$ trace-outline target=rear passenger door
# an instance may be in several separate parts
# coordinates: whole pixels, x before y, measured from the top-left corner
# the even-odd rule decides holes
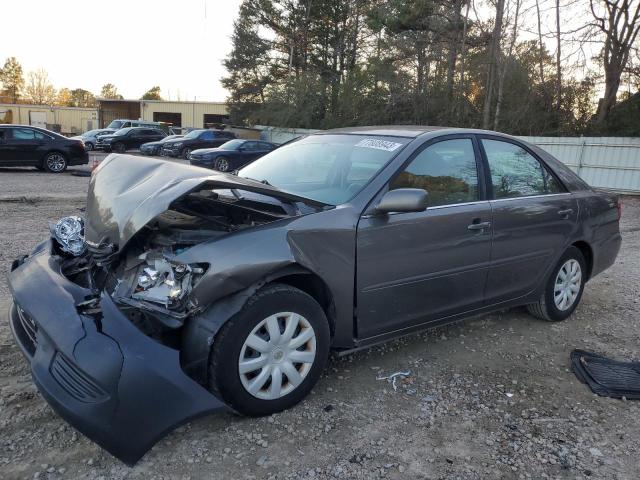
[[[11,128],[7,130],[9,135],[6,141],[6,146],[9,160],[13,160],[25,165],[35,165],[39,163],[40,159],[38,153],[38,147],[44,142],[36,138],[34,129],[23,127],[25,128]]]
[[[488,168],[490,202],[493,213],[493,227],[491,265],[487,279],[486,304],[493,304],[518,298],[531,292],[538,284],[548,268],[566,248],[568,239],[575,227],[578,214],[578,203],[541,159],[536,156],[523,145],[515,141],[501,137],[481,136],[480,141],[481,149]]]

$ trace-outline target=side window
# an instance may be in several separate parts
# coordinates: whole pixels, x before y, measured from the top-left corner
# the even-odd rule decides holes
[[[35,138],[33,130],[21,128],[11,129],[13,139],[18,140],[32,140]]]
[[[446,140],[431,145],[418,154],[412,161],[391,183],[389,189],[410,188],[419,188],[428,191],[429,206],[445,205],[469,202],[478,200],[478,174],[472,139],[454,139]]]
[[[35,138],[38,140],[51,140],[51,137],[48,136],[40,132],[36,131],[34,131]]]
[[[563,188],[555,177],[534,157],[521,147],[515,144],[496,140],[483,139],[482,143],[487,157],[493,186],[494,198],[513,198],[526,196],[539,195],[562,192]]]
[[[259,150],[258,146],[258,142],[252,141],[247,141],[249,142],[245,142],[245,144],[243,146],[246,151],[255,151]]]
[[[200,139],[207,140],[212,140],[216,138],[215,134],[213,131],[209,130],[207,130],[200,135]]]
[[[259,142],[260,150],[272,150],[272,148],[271,144],[263,142]]]

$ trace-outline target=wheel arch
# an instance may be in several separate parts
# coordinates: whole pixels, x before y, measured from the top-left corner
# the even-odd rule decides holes
[[[591,246],[584,240],[580,240],[575,242],[570,245],[580,250],[585,260],[587,271],[586,280],[590,279],[592,274],[594,261],[593,250]]]
[[[184,327],[182,334],[180,353],[180,362],[184,371],[192,378],[205,386],[207,381],[209,355],[217,334],[223,325],[241,310],[249,298],[256,292],[267,285],[275,283],[285,284],[297,288],[306,293],[319,303],[325,313],[329,325],[331,341],[335,333],[336,319],[335,307],[332,294],[328,286],[320,276],[298,264],[291,264],[281,269],[265,275],[246,288],[214,301],[201,313],[191,318]]]
[[[68,156],[69,155],[62,150],[58,148],[53,148],[51,149],[50,149],[45,152],[44,153],[41,158],[41,161],[44,162],[46,158],[49,154],[56,153],[61,154],[65,159],[66,160]]]

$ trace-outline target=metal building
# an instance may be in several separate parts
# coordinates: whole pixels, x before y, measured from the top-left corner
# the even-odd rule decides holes
[[[0,123],[7,123],[37,126],[61,133],[65,135],[75,135],[98,127],[98,110],[95,108],[83,108],[22,104],[0,104]]]
[[[113,119],[129,119],[136,120],[140,119],[148,121],[165,122],[173,126],[197,128],[204,128],[228,122],[228,110],[225,102],[198,102],[151,100],[119,100],[98,98],[98,115],[100,126],[105,128]]]

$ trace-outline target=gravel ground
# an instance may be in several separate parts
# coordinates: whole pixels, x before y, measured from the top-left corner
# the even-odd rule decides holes
[[[311,395],[297,407],[272,417],[253,419],[224,414],[203,418],[178,429],[160,442],[133,468],[126,467],[68,426],[44,402],[31,382],[29,371],[3,319],[0,330],[0,478],[94,479],[305,478],[393,479],[578,478],[636,479],[640,465],[640,403],[595,397],[569,370],[569,352],[577,347],[624,359],[639,358],[640,327],[640,198],[627,197],[623,217],[623,248],[615,266],[588,283],[581,305],[569,320],[555,325],[537,321],[520,308],[468,320],[455,325],[410,336],[347,357],[331,359],[327,371]],[[79,211],[88,178],[12,171],[0,173],[1,195],[25,196],[27,200],[0,200],[0,311],[6,311],[9,302],[5,277],[9,261],[32,248],[47,232],[47,222]],[[377,379],[398,371],[411,372],[395,381]]]

